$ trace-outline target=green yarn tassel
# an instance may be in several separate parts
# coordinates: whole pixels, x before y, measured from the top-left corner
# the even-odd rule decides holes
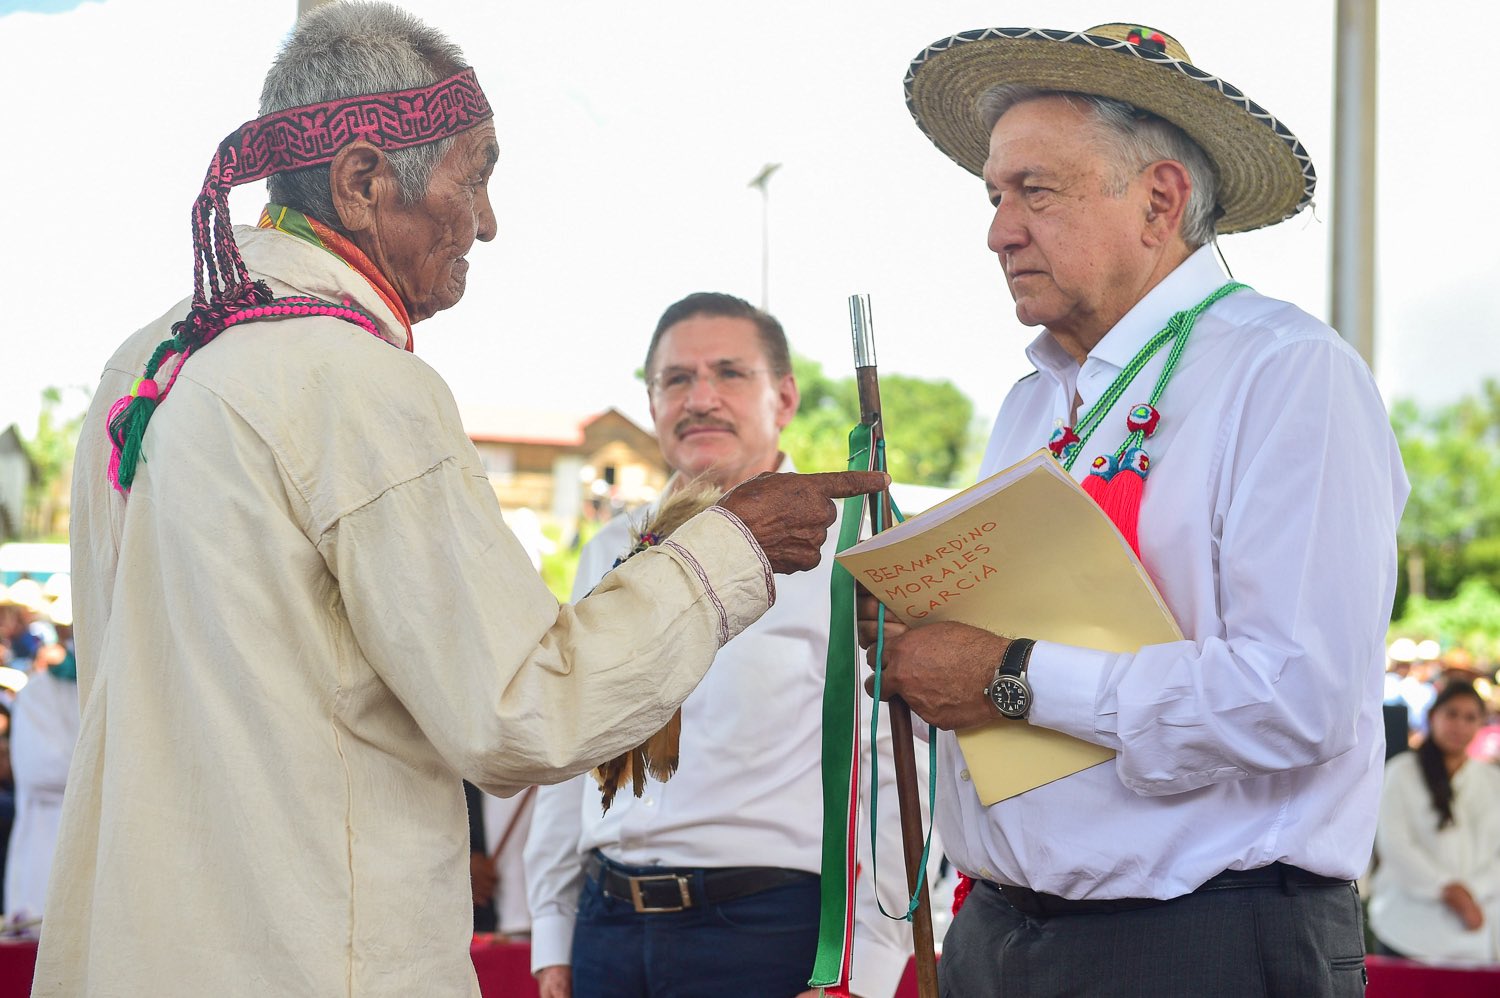
[[[119,461],[116,481],[120,490],[127,490],[131,487],[137,468],[137,462],[143,460],[142,443],[147,426],[157,405],[156,399],[136,395],[109,423],[109,433],[119,450]]]

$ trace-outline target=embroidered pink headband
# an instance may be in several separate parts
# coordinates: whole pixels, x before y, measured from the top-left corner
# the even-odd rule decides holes
[[[146,425],[156,407],[164,401],[186,359],[230,325],[255,319],[314,314],[339,317],[376,333],[375,321],[347,301],[340,304],[305,298],[275,300],[265,282],[251,281],[233,237],[227,199],[230,188],[278,173],[327,164],[349,143],[361,140],[388,152],[451,138],[491,117],[493,112],[470,67],[429,86],[339,99],[277,111],[243,124],[220,143],[193,208],[194,290],[189,314],[173,326],[173,336],[158,346],[136,386],[112,407],[106,424],[113,448],[108,477],[116,489],[127,494],[133,481]],[[174,354],[179,358],[165,387],[154,382],[161,364]]]
[[[450,137],[492,116],[492,110],[470,67],[430,86],[401,91],[333,100],[274,112],[245,123],[221,143],[214,165],[229,186],[256,181],[275,173],[327,164],[348,143],[362,140],[384,150],[398,150]]]
[[[327,164],[348,143],[362,140],[388,151],[429,143],[458,134],[493,115],[472,68],[467,68],[428,87],[339,99],[277,111],[246,123],[220,143],[193,211],[195,266],[194,305],[239,293],[249,279],[230,231],[227,195],[230,188],[281,172]]]

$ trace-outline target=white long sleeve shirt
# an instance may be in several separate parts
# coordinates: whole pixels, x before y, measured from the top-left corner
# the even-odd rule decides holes
[[[34,672],[12,708],[10,750],[15,783],[16,811],[5,868],[5,911],[8,916],[43,916],[49,875],[59,833],[66,780],[80,725],[77,684],[44,671]]]
[[[1324,875],[1353,878],[1365,868],[1374,834],[1383,756],[1381,701],[1385,633],[1395,587],[1395,526],[1409,490],[1383,404],[1366,365],[1330,328],[1290,305],[1241,289],[1203,313],[1160,404],[1161,424],[1145,445],[1153,460],[1139,519],[1142,559],[1186,637],[1124,655],[1038,642],[1029,664],[1035,704],[1028,721],[1118,750],[1118,758],[986,809],[961,775],[963,761],[952,733],[943,734],[938,826],[954,864],[970,875],[1073,898],[1175,897],[1222,871],[1285,861]],[[1000,410],[980,474],[990,475],[1046,444],[1054,427],[1069,419],[1075,390],[1085,413],[1145,342],[1177,311],[1194,306],[1227,279],[1206,246],[1168,275],[1097,344],[1081,367],[1044,332],[1027,349],[1039,372],[1016,383]],[[1163,348],[1119,400],[1073,467],[1080,480],[1098,452],[1113,451],[1126,436],[1125,412],[1147,398],[1169,351]]]
[[[497,919],[496,932],[507,935],[518,935],[530,932],[530,916],[526,891],[526,873],[524,857],[524,845],[535,810],[535,793],[523,793],[504,798],[481,792],[480,803],[483,810],[486,855],[496,858],[495,866],[498,877],[493,897]],[[503,848],[497,857],[495,852],[508,832]]]
[[[1408,957],[1439,962],[1500,964],[1500,768],[1470,759],[1452,776],[1454,823],[1441,830],[1415,752],[1402,752],[1387,763],[1376,843],[1379,862],[1372,879],[1370,913],[1372,930],[1385,943]],[[1440,897],[1444,886],[1456,882],[1466,887],[1484,913],[1484,925],[1470,931]]]
[[[625,787],[602,815],[598,785],[589,774],[540,791],[526,854],[532,908],[532,969],[569,963],[575,914],[583,879],[582,858],[596,848],[618,863],[635,866],[700,867],[771,866],[819,872],[821,860],[821,707],[828,643],[830,574],[837,541],[837,526],[829,534],[818,569],[778,580],[778,601],[764,617],[722,648],[704,680],[683,705],[680,769],[665,783],[649,779],[639,800]],[[868,818],[861,820],[862,873],[858,883],[852,990],[868,998],[887,998],[894,993],[911,954],[909,926],[881,917],[870,885]],[[881,771],[878,857],[881,897],[888,912],[903,912],[905,879],[889,729],[883,715],[878,743]],[[581,599],[630,545],[630,524],[621,516],[604,527],[582,552],[573,595]],[[925,795],[926,753],[919,751],[919,778]],[[867,724],[866,751],[861,772],[867,786],[869,767]]]

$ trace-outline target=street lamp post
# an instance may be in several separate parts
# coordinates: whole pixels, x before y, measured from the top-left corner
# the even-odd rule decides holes
[[[747,186],[759,189],[762,197],[762,232],[761,299],[760,306],[763,311],[769,311],[769,192],[768,188],[770,177],[781,167],[780,163],[767,163],[752,181]]]
[[[1374,367],[1375,294],[1377,42],[1378,0],[1338,0],[1336,8],[1335,124],[1331,262],[1331,324]]]

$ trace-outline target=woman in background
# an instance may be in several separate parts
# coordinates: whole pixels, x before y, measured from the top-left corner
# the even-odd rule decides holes
[[[1421,961],[1452,963],[1500,963],[1500,768],[1470,761],[1465,751],[1486,718],[1485,703],[1471,685],[1455,681],[1439,692],[1428,713],[1428,735],[1414,752],[1401,753],[1387,764],[1376,846],[1379,861],[1373,877],[1369,919],[1380,951]]]

